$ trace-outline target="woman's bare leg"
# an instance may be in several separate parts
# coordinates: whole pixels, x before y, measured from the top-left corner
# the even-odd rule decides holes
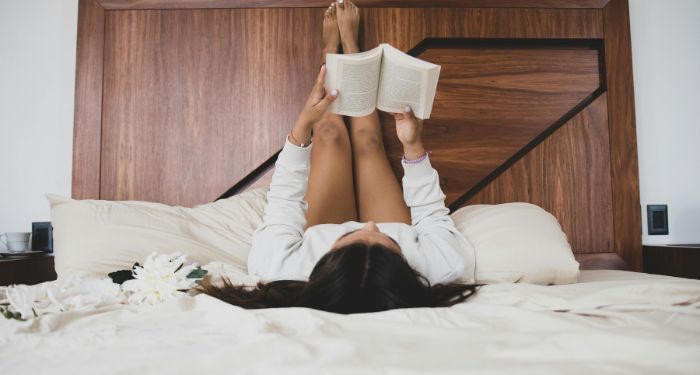
[[[405,203],[400,185],[390,166],[384,147],[378,113],[375,111],[369,115],[362,117],[351,117],[350,124],[350,136],[352,147],[352,154],[354,165],[354,178],[359,220],[363,222],[371,221],[378,222],[396,222],[411,223],[410,211]],[[346,1],[343,7],[337,6],[338,22],[344,53],[354,53],[359,52],[358,43],[359,23],[360,17],[358,8],[351,1]]]
[[[307,227],[327,223],[342,223],[348,221],[358,221],[353,182],[351,146],[348,132],[341,116],[328,112],[323,119],[313,126],[313,147],[311,155],[311,166],[306,197],[308,208],[306,215]],[[340,41],[335,6],[331,6],[326,12],[323,25],[324,57],[326,53],[337,53]]]

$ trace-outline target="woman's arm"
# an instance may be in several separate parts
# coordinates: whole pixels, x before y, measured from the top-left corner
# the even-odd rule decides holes
[[[421,139],[422,122],[414,116],[408,107],[405,113],[395,115],[398,136],[404,147],[404,157],[402,164],[404,171],[403,184],[405,200],[410,209],[412,224],[418,233],[420,254],[404,254],[413,260],[420,272],[434,284],[454,281],[461,278],[465,282],[474,282],[474,251],[472,246],[459,232],[449,214],[449,210],[445,205],[445,195],[440,187],[438,173],[431,165]]]
[[[275,170],[267,197],[267,204],[262,224],[255,231],[248,260],[249,273],[265,278],[271,278],[283,273],[284,260],[300,246],[306,222],[305,214],[307,207],[304,197],[306,193],[310,166],[311,140],[311,131],[314,123],[320,120],[330,104],[337,96],[337,91],[326,95],[323,85],[325,78],[325,65],[319,74],[315,85],[301,113],[287,139],[275,165]]]

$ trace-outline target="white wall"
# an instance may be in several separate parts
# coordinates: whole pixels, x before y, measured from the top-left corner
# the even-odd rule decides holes
[[[0,0],[0,233],[11,231],[31,231],[31,221],[50,221],[50,212],[44,196],[47,191],[70,196],[71,181],[72,139],[77,21],[77,0]]]
[[[47,192],[70,195],[71,159],[77,17],[77,0],[0,0],[0,155],[0,231],[29,231],[31,222],[51,219],[43,194]],[[630,0],[640,172],[641,202],[643,211],[644,243],[665,243],[700,242],[700,120],[700,0],[668,0],[664,1]],[[654,203],[669,204],[670,236],[647,236],[645,206]]]
[[[637,133],[640,170],[640,188],[645,244],[700,243],[700,0],[668,0],[662,1],[630,0],[630,13],[635,91]],[[669,235],[647,235],[646,216],[646,204],[668,204],[669,216]]]

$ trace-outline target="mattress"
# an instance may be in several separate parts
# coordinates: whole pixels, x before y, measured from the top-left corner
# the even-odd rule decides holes
[[[547,286],[527,284],[495,284],[484,286],[474,298],[450,308],[416,308],[346,316],[301,308],[245,310],[205,295],[186,296],[153,307],[113,306],[95,310],[47,315],[30,321],[0,320],[0,373],[19,374],[169,373],[174,374],[212,373],[288,373],[449,374],[453,373],[504,374],[579,374],[602,373],[627,374],[700,374],[700,281],[634,272],[605,270],[583,270],[578,284]]]

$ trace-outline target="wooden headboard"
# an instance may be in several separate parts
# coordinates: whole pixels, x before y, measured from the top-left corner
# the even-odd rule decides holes
[[[642,269],[641,226],[628,8],[627,0],[461,0],[387,1],[357,0],[364,18],[360,44],[369,49],[384,41],[409,53],[443,66],[432,116],[424,126],[424,138],[453,210],[467,204],[524,201],[540,205],[558,217],[583,268]],[[74,199],[145,200],[188,206],[208,202],[264,183],[269,179],[276,155],[307,94],[318,68],[322,14],[330,0],[79,0],[79,13],[73,179]],[[400,148],[388,117],[383,117],[386,145],[396,172],[400,174]]]

